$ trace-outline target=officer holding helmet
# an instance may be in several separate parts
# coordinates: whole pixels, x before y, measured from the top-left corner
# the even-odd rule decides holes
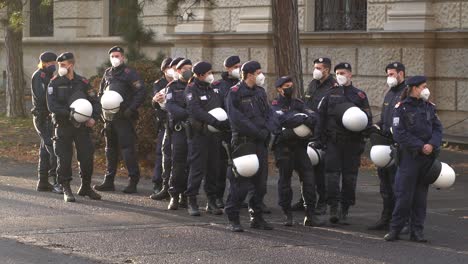
[[[100,115],[100,105],[88,80],[74,72],[75,59],[73,53],[66,52],[57,57],[58,67],[58,76],[53,77],[48,87],[47,96],[47,106],[52,115],[53,122],[55,127],[54,150],[57,156],[57,166],[58,181],[63,187],[65,202],[76,202],[70,187],[70,182],[72,179],[72,170],[73,144],[75,145],[81,180],[81,186],[77,193],[79,196],[87,196],[92,199],[98,200],[102,197],[91,188],[91,179],[93,171],[94,147],[91,138],[91,129]]]
[[[437,157],[442,141],[442,132],[443,128],[437,115],[435,105],[429,101],[430,92],[426,85],[427,79],[425,76],[415,76],[407,80],[407,87],[402,96],[401,102],[396,104],[392,122],[393,136],[395,141],[399,146],[399,163],[395,179],[395,204],[390,225],[390,232],[383,238],[387,241],[393,241],[399,239],[399,234],[404,226],[409,220],[410,228],[410,240],[417,242],[427,242],[423,235],[424,223],[426,215],[428,184],[422,180],[432,164]]]

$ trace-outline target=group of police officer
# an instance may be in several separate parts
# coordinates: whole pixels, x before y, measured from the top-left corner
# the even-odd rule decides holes
[[[275,163],[279,171],[278,190],[278,203],[284,213],[286,226],[293,226],[293,210],[305,210],[303,225],[308,226],[323,226],[325,222],[321,216],[329,210],[329,221],[334,224],[348,225],[349,208],[355,204],[358,172],[366,137],[383,139],[390,145],[399,144],[398,161],[378,169],[383,206],[381,219],[368,229],[390,231],[384,238],[389,241],[397,240],[406,224],[410,226],[411,240],[425,242],[423,234],[428,185],[420,180],[431,165],[441,144],[442,128],[429,97],[425,76],[416,76],[405,81],[405,66],[398,62],[391,63],[385,68],[389,89],[384,100],[380,121],[373,125],[368,98],[365,92],[352,85],[352,65],[346,62],[337,64],[333,69],[336,79],[332,76],[332,63],[328,57],[317,58],[314,62],[313,78],[302,101],[291,77],[285,75],[275,82],[277,97],[269,104],[264,87],[265,77],[258,61],[248,61],[242,64],[238,55],[225,58],[222,79],[215,82],[211,63],[201,61],[194,64],[187,58],[164,59],[161,65],[162,77],[154,83],[152,101],[155,112],[157,139],[152,199],[157,200],[169,199],[168,210],[186,208],[190,216],[200,216],[197,198],[202,181],[207,200],[206,212],[217,215],[226,213],[229,223],[228,228],[234,232],[243,232],[239,216],[241,207],[247,206],[250,214],[250,227],[267,230],[274,229],[262,216],[269,212],[263,201],[267,188],[269,149],[274,153]],[[136,71],[126,65],[123,47],[115,46],[108,51],[112,67],[106,69],[97,96],[86,79],[74,73],[75,59],[72,53],[66,52],[58,56],[51,52],[41,53],[39,66],[32,79],[32,92],[34,124],[41,139],[37,190],[63,193],[66,202],[75,202],[71,188],[73,143],[76,149],[82,183],[77,194],[98,200],[102,198],[96,191],[115,191],[114,182],[120,152],[128,172],[129,182],[123,193],[135,193],[140,176],[136,146],[135,122],[138,118],[138,110],[146,96],[144,84]],[[94,149],[91,139],[91,130],[98,119],[104,122],[103,134],[106,140],[106,172],[102,183],[91,188]],[[294,171],[298,174],[301,185],[301,200],[292,206],[291,180]],[[226,203],[223,201],[227,179],[230,183]]]

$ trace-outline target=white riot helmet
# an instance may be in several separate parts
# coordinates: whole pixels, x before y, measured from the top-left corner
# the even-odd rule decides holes
[[[368,122],[368,118],[366,114],[359,108],[355,106],[348,108],[344,113],[342,117],[342,122],[344,127],[349,130],[355,132],[359,132],[363,130],[367,127]]]
[[[259,160],[256,154],[256,148],[255,144],[249,143],[245,143],[236,148],[232,153],[233,163],[233,170],[235,170],[239,176],[248,177],[252,177],[258,172],[259,168]]]
[[[302,137],[307,137],[312,135],[312,132],[310,128],[303,124],[302,124],[294,128],[293,129],[294,133],[299,137],[304,138]],[[309,118],[308,117],[306,114],[302,113],[298,113],[293,116],[304,116],[305,118]]]
[[[424,178],[424,182],[427,184],[431,184],[435,187],[439,189],[443,189],[451,187],[454,184],[456,176],[454,170],[449,165],[438,160],[434,160],[433,164],[431,166],[428,170]]]
[[[228,118],[227,114],[224,109],[218,107],[213,109],[208,112],[210,114],[214,117],[219,121],[226,121]],[[214,127],[210,125],[208,125],[208,130],[212,132],[219,132],[219,130]]]
[[[88,121],[91,117],[93,110],[93,108],[91,104],[88,100],[84,99],[76,99],[70,106],[70,108],[73,108],[72,115],[75,121],[79,122],[77,123],[82,123]]]
[[[123,101],[122,97],[118,92],[110,90],[106,90],[102,96],[100,101],[101,101],[104,119],[111,121],[115,115],[120,109],[120,105]]]
[[[323,155],[323,151],[321,149],[317,149],[313,147],[309,144],[307,148],[307,153],[310,160],[313,166],[315,166],[319,164],[322,160]]]
[[[388,145],[375,145],[371,147],[370,153],[370,157],[373,163],[378,167],[382,168],[386,168],[394,164],[394,160],[391,154],[392,151],[390,146]]]

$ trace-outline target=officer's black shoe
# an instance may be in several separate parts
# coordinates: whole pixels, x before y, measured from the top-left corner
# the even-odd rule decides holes
[[[109,191],[115,191],[115,189],[114,180],[110,178],[106,177],[102,183],[98,185],[94,185],[94,189],[98,191],[104,191],[102,192]]]
[[[182,208],[186,208],[188,207],[187,202],[187,196],[183,195],[185,194],[180,194],[179,201],[179,207]]]
[[[179,201],[178,197],[171,197],[168,207],[168,210],[177,210],[179,207]]]
[[[51,184],[46,180],[38,180],[36,190],[39,192],[48,192],[53,191],[53,185]]]
[[[153,194],[155,194],[159,193],[162,189],[162,187],[160,183],[153,183]]]
[[[262,202],[261,205],[261,209],[263,214],[271,214],[271,210]]]
[[[389,228],[389,221],[386,219],[385,219],[382,217],[375,223],[367,227],[368,230],[388,230]]]
[[[313,211],[306,210],[303,224],[304,226],[319,227],[325,225],[325,221],[319,218],[317,214]]]
[[[259,215],[251,217],[250,223],[250,227],[252,228],[266,230],[272,230],[273,228],[271,225],[264,220],[263,216]]]
[[[424,236],[422,232],[420,231],[412,231],[410,235],[410,240],[416,242],[420,243],[424,243],[428,242],[428,240],[424,238]]]
[[[327,204],[325,203],[317,203],[316,209],[315,210],[315,214],[318,215],[325,215],[327,211]]]
[[[348,206],[344,206],[342,205],[339,211],[339,223],[343,225],[350,225],[350,223],[348,217],[348,211],[349,207]]]
[[[224,198],[216,198],[216,204],[218,208],[224,208],[225,206],[223,199]]]
[[[63,185],[64,197],[64,201],[67,202],[74,202],[76,201],[74,196],[73,195],[71,188],[69,183],[64,183]]]
[[[410,229],[408,224],[405,224],[405,225],[400,232],[401,235],[406,235],[410,233]]]
[[[56,182],[53,186],[53,188],[52,192],[58,194],[63,194],[63,188],[61,184],[57,183]]]
[[[156,200],[162,200],[166,199],[170,197],[168,192],[168,188],[167,186],[163,186],[163,188],[157,193],[153,193],[150,197],[151,199]]]
[[[210,214],[219,215],[221,215],[223,213],[221,209],[218,207],[216,201],[218,200],[214,197],[208,197],[208,199],[206,207],[206,212]]]
[[[248,203],[246,202],[242,202],[240,207],[243,208],[248,208]]]
[[[285,226],[293,226],[293,216],[292,211],[288,210],[284,210],[283,213],[284,211],[285,220],[283,224]]]
[[[399,232],[395,231],[396,230],[392,230],[384,236],[384,240],[388,241],[392,241],[399,240]]]
[[[77,193],[78,195],[83,196],[88,196],[90,199],[95,200],[101,200],[102,197],[92,189],[90,185],[81,185]]]
[[[329,220],[330,222],[336,224],[334,223],[338,223],[339,219],[338,205],[331,205],[330,208],[330,216]]]
[[[303,211],[304,209],[304,203],[302,199],[302,197],[299,201],[292,205],[291,210],[294,211]]]
[[[137,186],[138,182],[136,180],[130,179],[128,184],[123,190],[124,193],[130,194],[137,193]]]
[[[228,227],[227,227],[230,231],[235,232],[243,232],[244,230],[241,224],[238,216],[236,217],[231,217],[233,216],[229,217],[228,216],[229,222]]]
[[[200,216],[200,213],[198,205],[196,196],[192,196],[188,197],[188,207],[187,207],[189,215],[192,216]]]

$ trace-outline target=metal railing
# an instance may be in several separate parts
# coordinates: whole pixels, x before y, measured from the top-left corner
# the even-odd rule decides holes
[[[367,17],[367,0],[315,0],[315,31],[344,31],[348,30],[359,31],[366,31],[367,22],[366,24]]]

